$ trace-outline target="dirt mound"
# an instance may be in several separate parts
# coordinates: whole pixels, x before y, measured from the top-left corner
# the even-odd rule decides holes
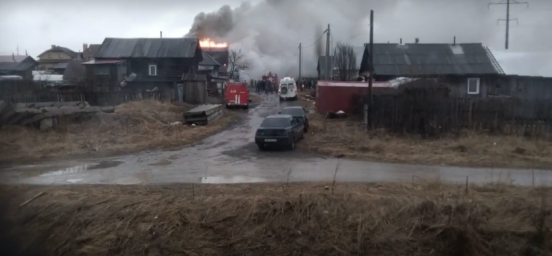
[[[343,184],[335,186],[335,195],[323,185],[304,184],[260,185],[188,185],[155,187],[129,186],[12,188],[1,195],[8,197],[19,194],[15,199],[20,203],[40,191],[47,192],[44,196],[18,209],[10,216],[19,226],[11,230],[11,235],[22,238],[20,242],[44,245],[54,255],[303,255],[545,255],[552,250],[549,231],[552,225],[549,215],[552,201],[544,195],[552,190],[498,186],[470,187],[467,194],[463,186],[436,184],[417,185],[413,184],[381,185]]]
[[[228,125],[232,117],[231,113],[207,126],[203,127],[190,127],[182,124],[184,112],[192,108],[192,105],[181,103],[177,105],[171,103],[148,100],[127,103],[117,106],[114,113],[99,113],[82,122],[62,125],[55,130],[44,132],[31,128],[13,126],[0,128],[0,155],[0,162],[16,160],[22,161],[76,155],[87,155],[94,154],[99,156],[135,152],[143,150],[186,145],[222,129]]]

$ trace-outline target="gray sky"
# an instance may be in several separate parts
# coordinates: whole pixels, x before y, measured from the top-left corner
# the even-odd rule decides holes
[[[101,44],[105,37],[159,37],[159,31],[163,31],[163,37],[182,37],[188,32],[196,15],[203,11],[214,11],[224,4],[238,6],[243,0],[211,0],[207,1],[195,0],[158,0],[154,1],[118,0],[97,0],[93,1],[75,0],[0,0],[0,50],[0,54],[10,54],[16,51],[18,44],[20,54],[24,54],[25,50],[34,57],[46,50],[53,44],[67,47],[75,51],[82,50],[82,43],[95,44]]]
[[[219,12],[207,22],[222,30],[216,33],[220,40],[228,41],[232,47],[242,49],[247,55],[248,61],[256,67],[249,72],[256,77],[261,73],[271,70],[294,72],[298,71],[297,58],[297,47],[300,41],[304,46],[304,72],[317,72],[310,67],[316,66],[317,53],[313,44],[327,25],[331,22],[333,42],[344,41],[360,46],[368,40],[369,9],[375,9],[375,42],[398,42],[400,37],[406,42],[413,42],[417,36],[421,43],[450,43],[455,35],[458,42],[480,42],[500,52],[504,47],[504,22],[497,26],[497,20],[505,17],[505,5],[487,7],[488,0],[373,0],[253,0],[251,5],[242,6],[243,0],[165,0],[147,1],[125,0],[0,0],[0,54],[12,54],[19,45],[19,53],[24,54],[26,49],[34,58],[53,44],[64,46],[77,51],[82,49],[82,43],[99,44],[106,37],[157,37],[162,29],[164,37],[181,37],[188,33],[197,14],[201,12]],[[510,52],[552,52],[552,0],[525,0],[531,3],[529,10],[523,5],[511,6],[512,17],[519,18],[519,25],[512,21]],[[231,5],[232,9],[218,10],[225,4]],[[222,28],[216,24],[226,24],[233,23]],[[552,65],[538,62],[537,66]]]

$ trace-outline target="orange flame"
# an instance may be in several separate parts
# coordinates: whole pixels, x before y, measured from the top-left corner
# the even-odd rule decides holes
[[[199,42],[201,48],[226,48],[228,47],[228,43],[225,42],[221,43],[217,43],[213,41],[208,38],[201,40]]]

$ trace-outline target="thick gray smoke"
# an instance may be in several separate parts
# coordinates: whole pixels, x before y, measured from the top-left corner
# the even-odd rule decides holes
[[[349,43],[355,46],[362,46],[369,38],[369,13],[372,8],[375,13],[375,42],[398,42],[401,37],[405,43],[413,43],[416,37],[423,43],[451,43],[455,35],[458,43],[470,43],[479,42],[496,49],[504,48],[504,24],[497,25],[496,19],[505,17],[505,5],[494,6],[488,9],[487,1],[473,0],[459,1],[453,0],[291,0],[265,0],[257,4],[243,3],[240,7],[233,9],[226,5],[215,12],[198,14],[190,31],[186,36],[208,37],[216,40],[228,42],[233,49],[241,49],[251,68],[246,73],[255,78],[269,71],[284,75],[296,76],[298,72],[298,47],[301,42],[303,46],[303,75],[316,76],[316,64],[318,57],[325,48],[325,39],[322,35],[328,24],[331,24],[332,45],[340,41]],[[531,10],[521,6],[512,7],[512,15],[520,19],[520,25],[511,27],[510,49],[514,51],[537,50],[552,50],[552,36],[545,32],[542,26],[522,25],[527,24],[550,24],[550,13],[533,13],[532,9],[539,8],[537,3],[532,3]]]

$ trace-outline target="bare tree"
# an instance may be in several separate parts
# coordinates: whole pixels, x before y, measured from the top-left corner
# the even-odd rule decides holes
[[[240,71],[247,70],[249,67],[248,63],[245,62],[243,54],[241,53],[241,49],[238,51],[232,50],[230,51],[229,60],[229,73],[231,78],[239,78],[239,75]]]
[[[356,59],[356,55],[352,46],[348,44],[339,42],[336,46],[334,56],[334,65],[338,70],[338,76],[341,81],[348,81],[354,79],[357,75],[356,73],[358,69]]]

